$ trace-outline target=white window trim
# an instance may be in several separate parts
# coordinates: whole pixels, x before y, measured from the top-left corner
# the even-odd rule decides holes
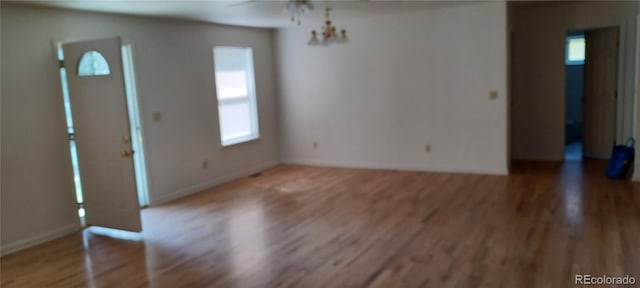
[[[259,136],[251,135],[249,136],[245,136],[233,138],[229,139],[225,141],[221,141],[221,145],[223,148],[235,145],[249,142],[259,140],[260,138]]]
[[[215,49],[243,49],[249,51],[246,53],[248,66],[247,69],[247,82],[248,97],[244,98],[218,99],[217,95],[219,95],[218,86],[216,82],[216,89],[217,109],[221,106],[239,103],[249,103],[251,119],[250,120],[251,129],[252,133],[249,135],[231,138],[224,140],[222,133],[220,115],[218,117],[218,126],[220,134],[220,144],[223,148],[260,139],[259,118],[255,85],[255,80],[253,54],[253,50],[251,47],[229,46],[214,46],[212,50],[215,61]],[[215,73],[215,63],[214,64],[214,75]]]
[[[225,140],[222,139],[222,135],[220,135],[221,142],[221,146],[224,147],[243,143],[248,142],[259,139],[258,120],[256,108],[255,97],[251,97],[251,95],[247,96],[249,97],[243,98],[219,99],[218,102],[218,107],[226,105],[230,105],[240,103],[248,103],[251,110],[250,112],[252,116],[251,123],[251,128],[252,134],[245,136],[236,137]],[[251,92],[248,93],[251,94]]]

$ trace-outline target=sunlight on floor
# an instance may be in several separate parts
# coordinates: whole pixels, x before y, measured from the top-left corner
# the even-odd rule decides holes
[[[86,233],[90,233],[105,236],[125,240],[138,241],[145,240],[141,233],[132,232],[104,227],[99,227],[93,226],[88,228],[83,231],[83,235],[86,241],[87,236]]]

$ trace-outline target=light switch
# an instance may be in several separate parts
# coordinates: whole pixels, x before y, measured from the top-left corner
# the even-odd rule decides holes
[[[153,119],[156,123],[157,122],[161,121],[162,117],[161,113],[159,112],[153,112]]]

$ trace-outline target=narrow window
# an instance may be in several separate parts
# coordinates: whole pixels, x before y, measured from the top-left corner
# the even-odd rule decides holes
[[[84,226],[86,213],[84,205],[82,186],[80,175],[79,162],[75,139],[75,131],[73,123],[71,106],[68,86],[67,77],[67,72],[65,67],[59,67],[60,78],[66,118],[68,138],[69,140],[72,169],[74,177],[74,182],[77,205],[78,211],[78,215],[83,226]],[[62,48],[62,44],[58,42],[57,47],[58,61],[64,61],[64,52]]]
[[[221,142],[223,146],[227,146],[253,140],[259,138],[259,131],[254,79],[253,58],[251,48],[235,47],[214,47],[214,59],[216,90],[218,103]]]
[[[566,44],[566,65],[584,65],[585,57],[585,39],[584,35],[577,35],[573,36],[568,36]]]

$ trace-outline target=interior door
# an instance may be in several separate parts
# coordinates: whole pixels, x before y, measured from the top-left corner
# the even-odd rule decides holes
[[[603,159],[609,158],[615,141],[615,115],[617,84],[618,40],[618,28],[605,28],[585,32],[586,46],[586,51],[584,77],[585,84],[584,97],[584,149],[584,156],[589,157]]]
[[[141,231],[141,224],[132,155],[130,130],[123,74],[120,37],[63,44],[70,101],[75,132],[87,225],[101,226],[137,232]]]

